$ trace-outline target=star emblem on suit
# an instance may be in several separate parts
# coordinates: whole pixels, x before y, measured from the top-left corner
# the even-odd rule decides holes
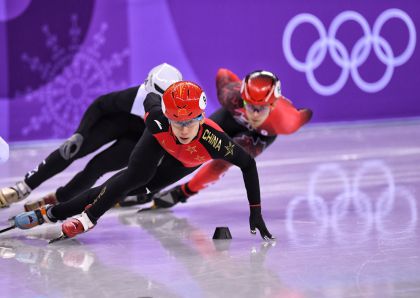
[[[199,162],[202,163],[206,161],[204,160],[206,160],[204,156],[197,155],[194,159]]]
[[[186,149],[190,154],[194,154],[192,153],[197,152],[196,146],[188,146]]]
[[[233,150],[235,145],[230,142],[229,141],[229,145],[228,146],[224,146],[226,150],[226,152],[225,157],[229,155],[232,155],[233,157]]]

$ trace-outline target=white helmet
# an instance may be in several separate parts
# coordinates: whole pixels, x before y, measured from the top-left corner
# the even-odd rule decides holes
[[[146,80],[145,81],[145,88],[147,92],[152,92],[157,94],[162,95],[167,88],[174,83],[182,80],[182,75],[180,71],[173,66],[166,63],[164,63],[155,67],[150,71]]]

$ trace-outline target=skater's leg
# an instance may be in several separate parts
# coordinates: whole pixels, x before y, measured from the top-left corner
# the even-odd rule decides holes
[[[82,213],[89,205],[94,203],[95,199],[101,198],[101,193],[106,187],[104,183],[103,185],[89,189],[88,189],[66,202],[60,203],[56,205],[52,208],[51,212],[54,217],[59,220],[63,220],[75,215]],[[122,175],[123,171],[122,171],[112,176],[114,177]]]
[[[121,171],[112,177],[105,183],[103,185],[100,192],[94,200],[92,205],[87,212],[92,221],[94,222],[102,216],[105,212],[111,208],[130,192],[135,189],[147,184],[155,175],[159,163],[162,159],[165,152],[155,138],[146,130],[139,141],[131,154],[127,169]]]
[[[122,137],[116,141],[113,145],[100,153],[90,160],[84,169],[80,172],[69,182],[64,186],[57,189],[56,196],[58,202],[65,202],[69,200],[94,185],[97,180],[105,174],[109,172],[119,170],[127,166],[130,155],[136,144],[137,140],[126,137]]]
[[[199,167],[188,168],[184,167],[181,163],[170,155],[165,155],[165,157],[161,164],[158,168],[156,174],[151,181],[144,186],[131,192],[130,195],[134,195],[141,196],[145,194],[150,192],[155,193],[176,182],[188,175],[197,169]],[[175,195],[169,196],[162,195],[158,197],[154,196],[154,203],[157,207],[166,208],[171,207],[180,201],[183,202],[182,198]]]
[[[67,206],[77,199],[80,205],[92,202],[88,208],[82,215],[67,221],[62,226],[62,230],[65,235],[72,237],[78,234],[86,231],[95,225],[97,221],[104,213],[115,205],[120,199],[124,197],[131,191],[142,186],[147,184],[153,177],[160,162],[164,156],[165,151],[163,149],[151,133],[146,130],[137,144],[131,155],[127,169],[121,171],[112,177],[101,186],[78,196],[68,202],[55,206],[53,212],[54,216],[60,217],[59,211],[67,212],[67,210],[59,210],[60,205]],[[80,206],[76,206],[80,210]]]
[[[89,154],[95,151],[107,143],[111,142],[124,133],[120,128],[120,125],[115,125],[116,118],[111,118],[107,119],[103,119],[94,126],[88,136],[85,136],[79,151],[75,156],[69,159],[64,158],[59,148],[52,153],[34,170],[27,173],[24,182],[32,189],[34,189],[42,183],[68,167],[72,162]]]
[[[122,125],[115,125],[115,122],[116,118],[104,119],[94,125],[89,136],[84,137],[83,141],[77,154],[69,159],[63,157],[62,150],[58,149],[53,152],[33,170],[27,173],[23,181],[19,181],[15,186],[0,189],[0,207],[6,207],[10,204],[22,200],[28,196],[32,190],[36,188],[42,183],[68,167],[73,161],[86,155],[96,150],[105,144],[113,140],[118,136],[125,134]],[[120,115],[121,121],[126,121]]]

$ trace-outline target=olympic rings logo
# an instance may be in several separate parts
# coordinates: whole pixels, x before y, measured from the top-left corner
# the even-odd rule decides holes
[[[296,228],[296,214],[302,211],[302,207],[307,207],[310,218],[315,221],[317,230],[316,237],[309,245],[319,244],[323,240],[330,229],[338,242],[349,241],[352,233],[343,230],[339,223],[346,223],[345,219],[351,209],[355,213],[347,219],[356,218],[358,223],[357,232],[353,233],[357,239],[351,242],[365,241],[373,228],[383,237],[390,235],[412,233],[416,227],[418,216],[416,200],[413,194],[406,188],[396,186],[393,175],[389,167],[381,160],[366,161],[356,170],[353,179],[349,179],[348,175],[339,164],[331,163],[320,165],[310,177],[308,194],[304,196],[298,196],[291,200],[287,207],[286,214],[286,230],[293,241],[304,246],[309,242],[302,240]],[[320,183],[322,176],[331,175],[341,184],[342,190],[331,200],[327,200],[315,190]],[[391,215],[395,208],[396,198],[401,205],[405,200],[408,212],[404,213],[404,219],[403,228],[390,227]],[[382,192],[372,197],[371,192],[363,191],[363,181],[372,177],[366,175],[369,173],[374,174],[374,180],[368,183],[380,183],[386,185]],[[329,181],[329,185],[338,185]],[[321,188],[326,192],[326,188]]]
[[[386,87],[392,78],[395,67],[402,65],[408,61],[413,54],[416,44],[416,31],[414,23],[407,13],[399,9],[389,9],[381,13],[375,22],[372,30],[364,17],[356,11],[345,11],[336,16],[333,20],[327,33],[321,21],[314,15],[307,13],[300,14],[291,19],[286,26],[283,37],[283,48],[285,56],[290,65],[295,69],[306,74],[306,78],[309,84],[318,94],[327,96],[335,94],[342,89],[351,75],[355,83],[361,90],[371,93],[377,92]],[[399,56],[395,56],[391,46],[387,40],[381,36],[381,31],[384,24],[392,18],[401,19],[408,29],[409,35],[408,43],[405,49]],[[298,26],[305,23],[308,23],[314,26],[319,35],[319,39],[312,44],[306,55],[305,61],[299,61],[294,55],[291,48],[291,40],[293,33]],[[367,59],[370,54],[372,47],[379,60],[386,65],[386,69],[382,77],[375,82],[366,82],[360,75],[358,69]],[[336,38],[337,31],[341,25],[348,21],[353,21],[359,24],[364,32],[364,36],[359,39],[354,45],[350,53],[347,50],[343,43]],[[319,67],[326,57],[327,50],[335,64],[341,67],[341,72],[337,80],[330,85],[321,85],[315,77],[314,70]]]

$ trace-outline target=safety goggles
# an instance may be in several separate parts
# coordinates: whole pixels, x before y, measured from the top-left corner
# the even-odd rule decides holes
[[[202,113],[201,115],[193,119],[186,121],[177,121],[169,120],[170,124],[178,128],[189,127],[193,125],[193,124],[202,120],[203,120],[204,117]]]
[[[243,101],[245,109],[251,113],[256,112],[260,114],[261,113],[267,113],[270,109],[270,105],[253,105],[244,101]]]

